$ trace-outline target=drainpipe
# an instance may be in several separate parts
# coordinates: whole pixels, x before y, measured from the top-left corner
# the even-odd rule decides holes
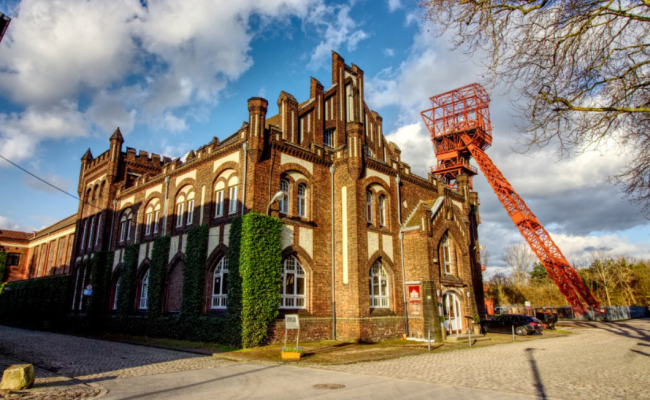
[[[246,198],[246,191],[247,185],[246,187],[247,177],[247,160],[248,146],[248,142],[244,142],[242,148],[243,146],[244,154],[244,169],[242,197],[242,204],[241,213],[242,217],[244,215]]]
[[[165,189],[164,206],[163,211],[164,215],[163,220],[163,236],[167,235],[166,234],[167,221],[168,207],[168,188],[170,180],[170,178],[166,176],[164,180],[165,184]]]
[[[400,247],[401,264],[402,270],[403,292],[403,306],[404,310],[405,332],[408,338],[409,334],[408,306],[406,291],[405,275],[404,252],[404,245],[403,241],[404,237],[404,228],[402,224],[401,211],[401,205],[400,184],[401,180],[399,174],[396,177],[397,190],[398,210],[398,223],[400,227],[399,233]]]
[[[336,340],[336,312],[335,289],[335,209],[334,186],[334,176],[335,168],[334,164],[330,167],[331,181],[331,250],[331,286],[332,308],[332,340]]]

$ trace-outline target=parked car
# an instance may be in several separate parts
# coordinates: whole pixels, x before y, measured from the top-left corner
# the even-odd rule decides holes
[[[534,317],[518,314],[503,314],[492,320],[480,320],[482,334],[483,333],[512,333],[513,327],[516,334],[522,336],[532,334],[537,332],[541,334],[543,330],[541,321]]]

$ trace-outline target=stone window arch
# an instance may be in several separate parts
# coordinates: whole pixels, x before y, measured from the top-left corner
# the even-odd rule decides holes
[[[161,202],[159,198],[152,198],[148,203],[145,209],[145,236],[149,236],[157,234],[159,230],[159,226],[161,207]]]
[[[131,239],[132,231],[133,216],[133,212],[131,208],[126,208],[122,213],[120,220],[120,230],[119,243],[123,243]]]
[[[175,202],[176,208],[176,221],[175,228],[182,228],[192,225],[194,218],[194,204],[195,194],[194,187],[190,185],[186,185],[177,193]]]
[[[219,173],[213,188],[214,204],[214,209],[213,218],[219,218],[237,213],[239,209],[238,192],[239,182],[239,178],[235,170],[231,168],[229,168]]]

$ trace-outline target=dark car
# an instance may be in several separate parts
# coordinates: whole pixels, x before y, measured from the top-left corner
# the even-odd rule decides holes
[[[492,320],[484,320],[480,321],[482,333],[512,333],[514,326],[514,332],[518,335],[523,336],[537,332],[542,333],[543,328],[540,320],[534,317],[518,314],[503,314]]]

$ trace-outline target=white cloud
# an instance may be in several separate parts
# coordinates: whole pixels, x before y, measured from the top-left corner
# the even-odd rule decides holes
[[[401,0],[388,0],[388,3],[389,11],[392,12],[396,11],[397,9],[402,7]]]
[[[317,45],[311,55],[308,67],[315,70],[326,66],[331,56],[331,50],[337,50],[345,46],[348,51],[354,51],[359,42],[369,37],[369,34],[361,29],[357,29],[357,23],[349,16],[350,6],[332,7],[328,7],[321,5],[312,12],[308,18],[308,26],[313,26],[322,38],[321,42]]]
[[[23,227],[13,222],[13,221],[8,218],[1,215],[0,216],[0,229],[12,230],[17,231],[23,231],[28,232],[32,230],[33,229],[29,228]]]
[[[63,177],[57,174],[51,173],[46,173],[42,174],[38,174],[38,176],[47,182],[56,187],[64,191],[69,191],[71,184],[70,180]],[[61,194],[60,191],[45,183],[29,175],[24,175],[23,181],[26,186],[38,191],[47,192],[45,193]]]
[[[511,111],[511,98],[496,92],[490,93],[492,101],[490,106],[494,131],[493,146],[485,151],[553,236],[570,262],[583,262],[589,259],[592,249],[605,249],[608,255],[628,254],[639,257],[650,257],[649,244],[637,244],[627,240],[623,231],[636,227],[650,227],[639,213],[639,207],[624,200],[618,188],[606,182],[607,176],[616,173],[625,163],[626,157],[621,149],[605,142],[598,151],[587,151],[580,155],[559,160],[553,147],[547,147],[536,153],[522,154],[515,151],[516,122]],[[435,156],[428,132],[418,113],[430,107],[429,97],[480,80],[480,70],[474,63],[446,50],[444,38],[436,38],[422,26],[415,37],[408,58],[395,68],[388,68],[366,81],[366,97],[372,108],[396,107],[398,111],[397,127],[387,135],[387,140],[395,142],[402,150],[402,159],[411,165],[413,172],[424,176],[435,163]],[[479,211],[483,222],[479,229],[480,242],[491,252],[493,266],[501,267],[500,254],[507,245],[524,241],[483,175],[474,178],[474,189],[479,193],[482,203]]]
[[[394,50],[390,48],[386,48],[385,50],[384,48],[384,55],[388,57],[394,57],[395,55],[395,54]]]
[[[37,0],[22,0],[15,8],[11,27],[1,44],[0,71],[0,91],[15,104],[26,107],[24,111],[11,114],[0,114],[0,149],[18,159],[29,158],[43,140],[83,136],[98,130],[110,135],[118,125],[126,135],[138,123],[144,123],[172,131],[187,130],[188,119],[202,117],[205,105],[215,105],[228,83],[237,79],[253,65],[250,42],[265,29],[287,22],[292,16],[304,19],[315,18],[313,11],[318,13],[320,26],[347,29],[345,39],[330,42],[354,48],[366,33],[354,29],[354,23],[347,14],[349,8],[323,6],[322,0],[243,0],[232,2],[161,0],[142,6],[139,0],[92,1],[80,0],[61,1]],[[43,128],[30,122],[38,118],[47,123]],[[76,100],[80,98],[88,99],[90,104]],[[56,125],[57,121],[66,125],[65,129]],[[257,23],[251,24],[252,16]]]

